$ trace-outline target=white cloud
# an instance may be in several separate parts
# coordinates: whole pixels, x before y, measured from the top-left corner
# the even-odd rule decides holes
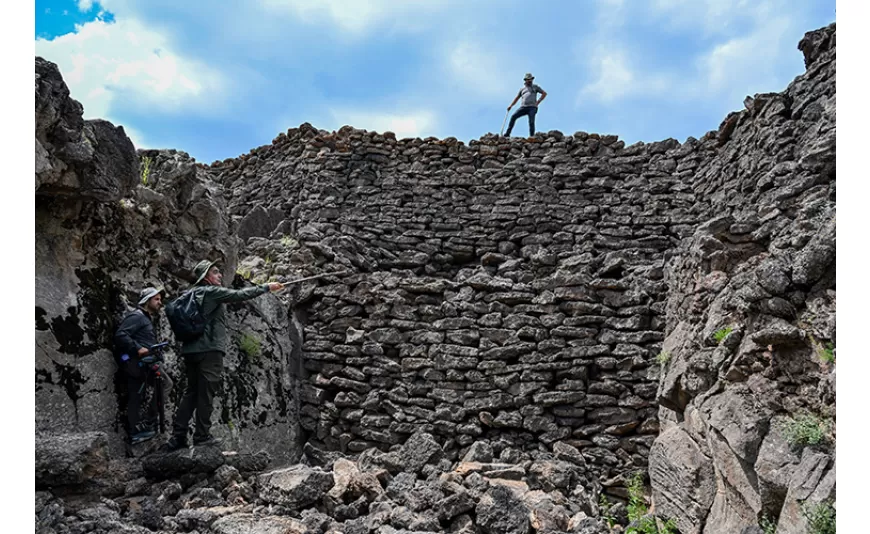
[[[76,27],[76,32],[63,35],[50,40],[36,38],[36,55],[57,63],[74,99],[83,102],[85,118],[110,118],[113,102],[122,95],[125,107],[139,106],[161,112],[187,111],[192,107],[207,107],[220,99],[223,81],[219,73],[207,66],[178,55],[170,48],[168,39],[158,31],[145,26],[133,18],[111,23],[97,20]]]
[[[577,98],[577,104],[580,105],[588,101],[611,103],[630,96],[640,95],[651,96],[658,95],[670,89],[672,82],[666,74],[655,72],[647,72],[633,65],[629,59],[629,55],[624,49],[612,46],[599,46],[590,53],[586,52],[589,59],[585,62],[589,71],[593,74],[592,81],[584,85],[579,92]],[[577,53],[583,53],[586,49],[580,49]]]
[[[93,5],[93,0],[78,0],[77,5],[78,5],[78,9],[82,12],[86,12],[90,11]]]
[[[776,83],[774,68],[787,53],[793,53],[788,31],[794,22],[784,16],[767,20],[765,24],[756,28],[750,33],[740,37],[736,37],[717,45],[698,59],[698,67],[700,78],[697,82],[702,93],[733,93],[742,98],[738,93],[746,94],[755,86],[760,93],[760,87],[769,84]],[[776,86],[767,88],[774,91]]]
[[[590,98],[604,102],[608,102],[622,98],[631,91],[635,76],[628,66],[623,53],[613,51],[602,55],[597,55],[591,60],[592,68],[596,73],[595,80],[587,85],[581,90],[580,98]]]
[[[493,49],[472,41],[463,41],[452,46],[444,55],[449,76],[454,83],[460,86],[463,93],[477,93],[484,96],[498,96],[509,97],[512,91],[508,88],[522,82],[511,83],[507,77],[517,68],[507,68],[497,53]]]
[[[364,129],[381,133],[388,131],[394,132],[398,138],[409,137],[426,137],[434,134],[436,122],[435,114],[428,110],[419,110],[402,114],[384,113],[380,112],[350,109],[333,109],[329,111],[332,116],[332,121],[336,130],[344,125],[349,125],[359,129]]]
[[[759,0],[751,4],[748,0],[655,0],[651,5],[652,18],[663,18],[668,31],[676,30],[691,37],[702,37],[714,43],[708,48],[700,51],[680,70],[655,70],[644,62],[644,51],[630,48],[626,44],[627,40],[618,31],[602,33],[586,41],[586,46],[577,46],[577,54],[593,79],[578,92],[578,104],[590,99],[605,103],[613,103],[631,96],[662,96],[682,100],[715,100],[725,102],[730,109],[739,105],[747,94],[781,89],[788,80],[779,78],[784,61],[798,57],[794,52],[794,37],[801,17],[800,9],[785,10],[782,0]],[[658,21],[650,25],[652,39],[659,31]],[[603,10],[606,0],[600,0],[599,7]]]
[[[362,33],[377,24],[384,22],[398,23],[407,30],[426,24],[427,16],[444,8],[451,0],[406,0],[398,2],[393,0],[370,0],[366,1],[352,0],[259,0],[265,7],[275,10],[287,10],[307,23],[317,23],[325,19],[337,25],[342,29],[354,34]]]
[[[776,4],[782,4],[782,0],[654,0],[651,5],[653,15],[664,19],[665,25],[673,29],[689,28],[693,29],[702,28],[706,34],[726,34],[734,30],[734,25],[742,20],[751,20],[757,17],[758,12],[768,12]]]

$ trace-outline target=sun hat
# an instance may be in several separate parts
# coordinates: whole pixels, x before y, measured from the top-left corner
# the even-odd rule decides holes
[[[197,277],[194,285],[198,284],[204,279],[207,274],[209,270],[217,261],[202,260],[194,267],[193,272],[194,276]]]
[[[160,289],[153,287],[148,287],[140,291],[138,305],[141,306],[145,305],[150,299],[158,294],[165,294],[165,289],[161,288]]]

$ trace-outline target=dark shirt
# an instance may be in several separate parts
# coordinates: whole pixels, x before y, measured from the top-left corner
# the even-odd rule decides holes
[[[138,358],[138,352],[141,347],[149,348],[157,343],[157,340],[152,320],[149,314],[140,308],[130,312],[124,317],[115,334],[114,339],[116,350],[119,357],[124,354],[128,354],[131,358]]]

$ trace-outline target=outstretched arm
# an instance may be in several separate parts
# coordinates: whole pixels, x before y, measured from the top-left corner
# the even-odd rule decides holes
[[[519,99],[520,98],[519,94],[518,94],[511,103],[508,107],[507,109],[510,110],[513,106]]]
[[[216,286],[210,286],[210,297],[219,302],[229,303],[240,302],[254,298],[270,291],[277,291],[284,288],[283,284],[274,282],[243,289],[237,290]]]

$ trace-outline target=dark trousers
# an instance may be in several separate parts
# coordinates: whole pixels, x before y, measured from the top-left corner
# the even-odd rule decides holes
[[[520,107],[511,117],[509,125],[505,135],[509,137],[517,119],[522,116],[527,115],[529,120],[529,125],[530,137],[534,136],[535,130],[535,116],[538,108],[534,106],[527,106],[525,107]]]
[[[146,379],[145,370],[139,366],[135,359],[124,363],[124,374],[126,378],[127,396],[128,396],[127,409],[128,433],[132,436],[146,429],[145,427],[153,424],[156,419],[154,404],[150,404],[146,411],[146,420],[143,425],[142,416],[142,403],[147,397],[149,386],[145,385]],[[163,384],[163,404],[165,407],[174,383],[165,372],[161,373]]]
[[[190,418],[195,414],[194,441],[206,439],[209,435],[214,396],[220,386],[223,363],[223,353],[218,351],[184,354],[187,385],[177,411],[173,426],[173,435],[177,440],[186,441]]]

